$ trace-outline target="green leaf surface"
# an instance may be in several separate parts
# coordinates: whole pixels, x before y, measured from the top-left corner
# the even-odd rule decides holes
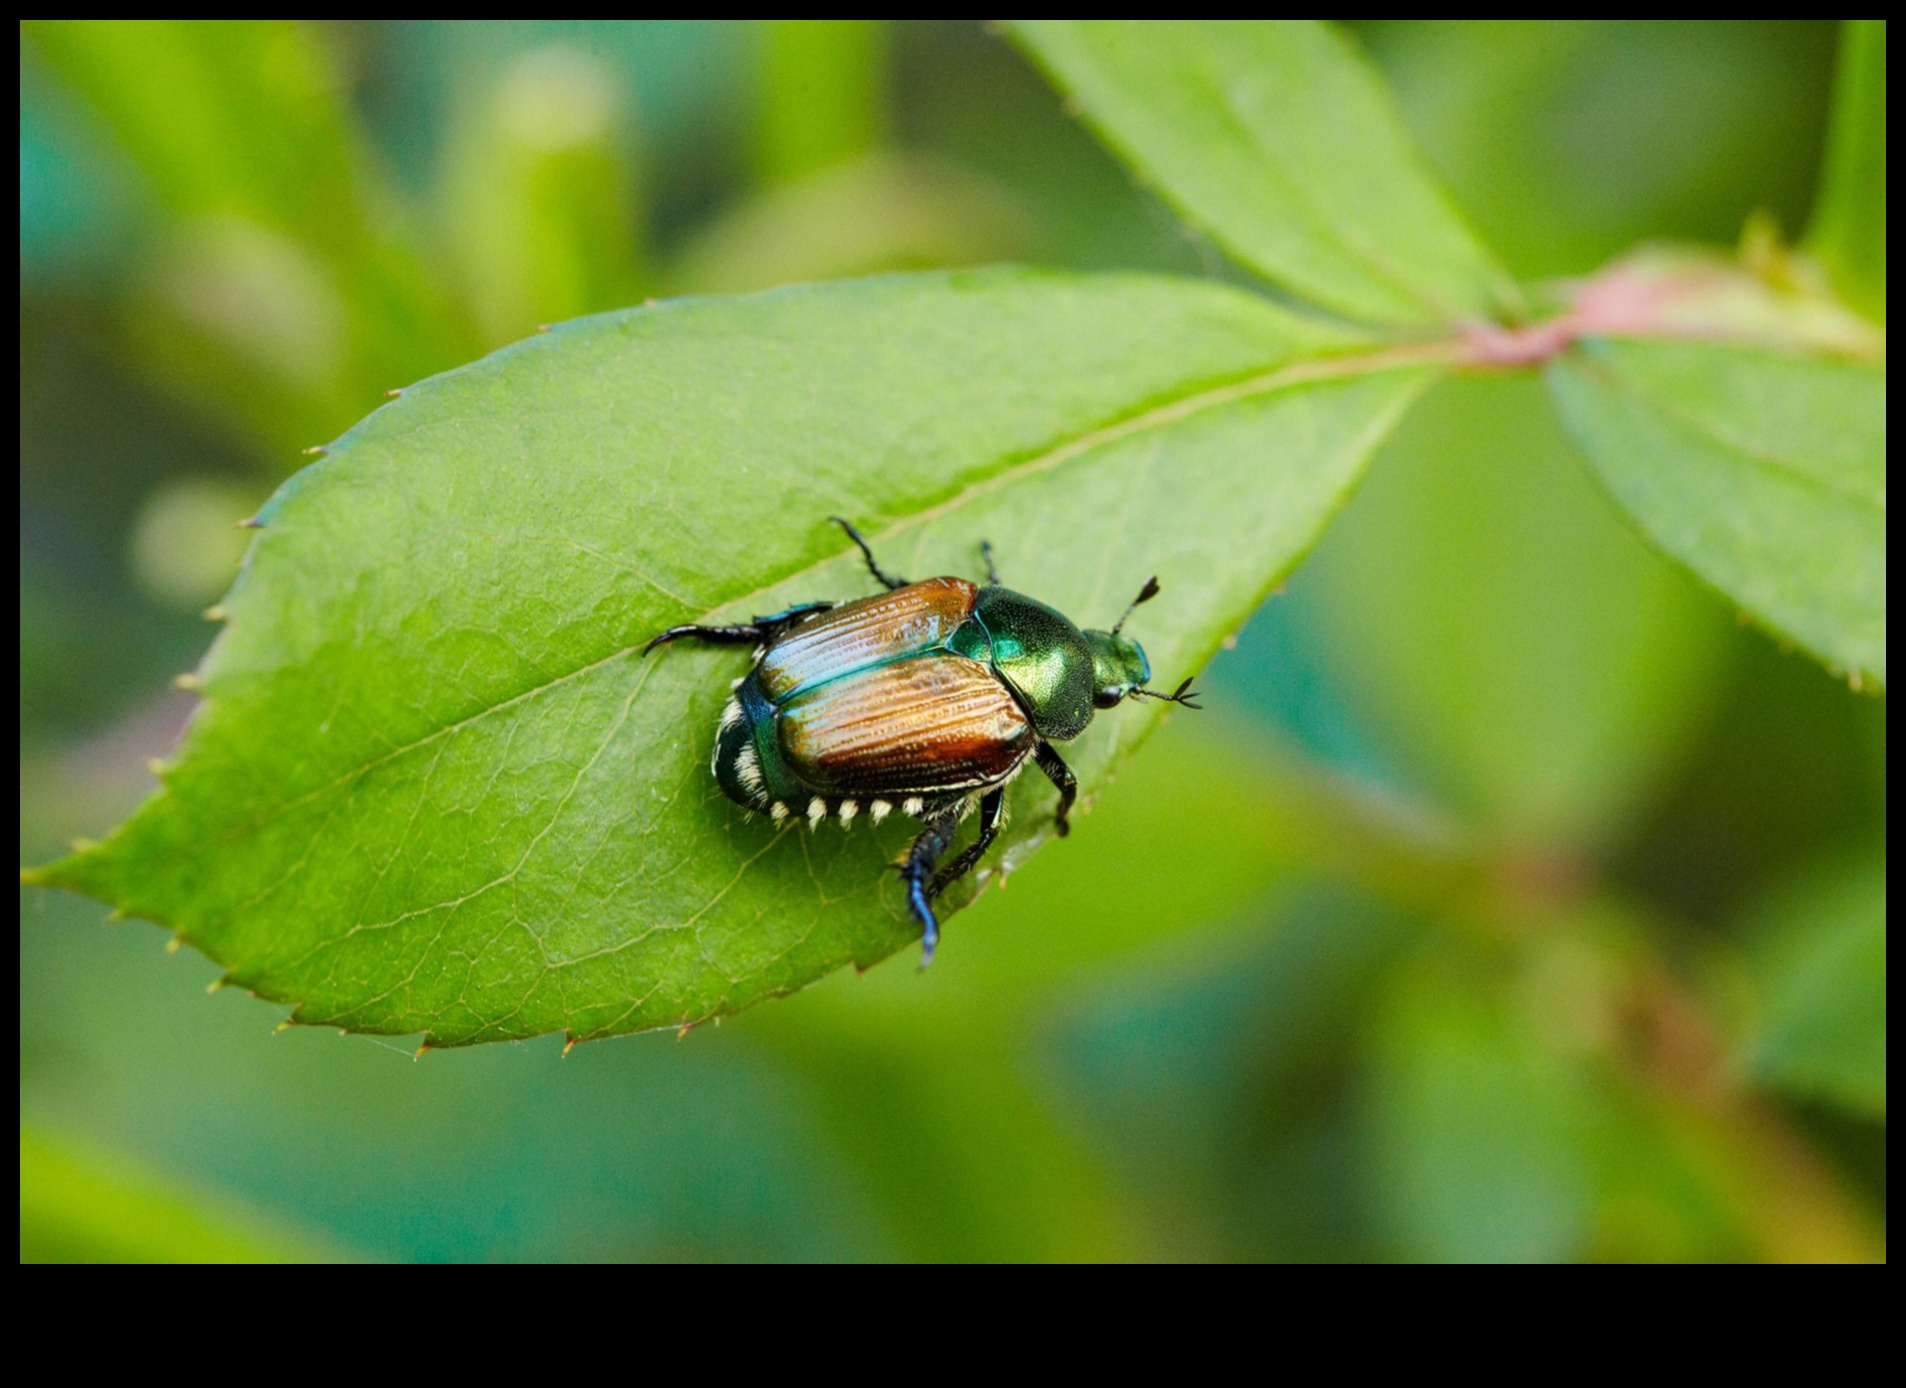
[[[1747,1049],[1747,1068],[1763,1082],[1791,1091],[1825,1097],[1856,1111],[1884,1118],[1886,1109],[1886,870],[1882,861],[1854,868],[1820,873],[1782,893],[1760,913],[1754,951],[1766,1007],[1761,1022]]]
[[[1186,217],[1249,267],[1321,305],[1370,323],[1413,326],[1512,314],[1519,303],[1513,283],[1460,217],[1406,133],[1388,92],[1347,39],[1324,24],[1306,21],[1244,22],[1035,21],[1017,24],[1013,31],[1111,146]]]
[[[1807,243],[1825,265],[1837,292],[1856,309],[1883,324],[1886,310],[1886,24],[1884,20],[1850,20],[1844,24],[1830,130],[1819,195]]]
[[[678,646],[641,658],[645,638],[673,622],[737,620],[802,600],[864,595],[870,581],[826,515],[854,516],[899,573],[974,572],[982,536],[995,543],[1005,579],[1089,623],[1112,619],[1149,572],[1164,576],[1164,595],[1133,621],[1164,683],[1196,670],[1311,543],[1429,371],[1235,290],[1194,282],[995,271],[896,277],[729,300],[687,300],[580,321],[418,386],[349,434],[273,498],[199,682],[206,699],[160,794],[109,840],[35,875],[173,926],[254,992],[298,1004],[298,1020],[461,1043],[562,1030],[586,1038],[703,1020],[894,952],[916,939],[889,868],[910,832],[898,816],[877,830],[778,831],[722,799],[706,769],[718,713],[746,652]],[[1157,714],[1132,705],[1102,717],[1066,752],[1089,796]],[[1049,827],[1052,792],[1018,781],[1004,861],[1016,861]]]
[[[1549,369],[1550,386],[1565,424],[1610,492],[1651,539],[1763,624],[1859,682],[1885,683],[1886,666],[1885,372],[1883,366],[1809,359],[1717,344],[1601,339],[1588,341]]]

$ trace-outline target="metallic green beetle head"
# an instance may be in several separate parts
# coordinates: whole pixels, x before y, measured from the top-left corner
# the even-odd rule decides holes
[[[1121,629],[1136,607],[1156,596],[1160,590],[1155,574],[1149,579],[1111,631],[1086,630],[1083,634],[1094,659],[1094,707],[1107,710],[1129,697],[1150,698],[1197,708],[1187,678],[1172,695],[1163,695],[1145,688],[1151,673],[1148,659],[1139,643],[1121,635]]]
[[[1136,642],[1113,631],[1086,630],[1082,633],[1092,653],[1094,665],[1094,707],[1100,709],[1112,708],[1150,680],[1150,666],[1142,647]]]

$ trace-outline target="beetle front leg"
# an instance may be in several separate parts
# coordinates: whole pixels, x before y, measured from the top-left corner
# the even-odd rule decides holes
[[[961,806],[956,804],[939,811],[926,822],[926,828],[914,840],[901,866],[901,876],[906,886],[910,910],[923,929],[922,968],[930,963],[939,938],[939,926],[931,905],[929,885],[934,875],[935,867],[954,837],[960,817]]]
[[[791,628],[812,615],[829,610],[836,604],[829,602],[816,602],[797,606],[769,616],[757,617],[750,623],[719,626],[679,625],[666,630],[648,642],[642,650],[645,655],[662,644],[689,637],[711,644],[770,644]]]
[[[642,654],[646,655],[661,645],[689,637],[711,644],[762,644],[767,638],[761,626],[754,624],[741,624],[722,626],[703,626],[692,624],[685,624],[669,628],[650,640],[642,649]]]
[[[1076,778],[1065,762],[1049,743],[1041,741],[1036,749],[1035,758],[1040,769],[1053,783],[1060,793],[1060,802],[1055,815],[1055,832],[1063,838],[1069,834],[1069,813],[1077,794]]]
[[[1005,792],[1002,786],[989,792],[982,799],[980,809],[980,830],[977,839],[949,864],[936,874],[928,890],[928,897],[936,898],[968,872],[985,852],[997,836],[1004,819]]]

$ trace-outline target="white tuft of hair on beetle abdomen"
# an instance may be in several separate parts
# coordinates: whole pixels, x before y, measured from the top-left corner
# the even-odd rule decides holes
[[[763,788],[763,781],[759,766],[758,755],[753,743],[746,743],[738,750],[735,757],[735,772],[737,781],[753,796],[758,797]]]

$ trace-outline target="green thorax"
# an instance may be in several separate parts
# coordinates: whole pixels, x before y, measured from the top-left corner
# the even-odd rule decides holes
[[[951,644],[957,651],[962,640],[978,648],[982,634],[989,649],[961,650],[976,659],[990,659],[993,668],[1012,690],[1042,737],[1059,741],[1077,736],[1089,724],[1094,712],[1095,656],[1084,634],[1075,624],[1051,607],[1003,587],[987,586],[977,596],[972,619]]]

